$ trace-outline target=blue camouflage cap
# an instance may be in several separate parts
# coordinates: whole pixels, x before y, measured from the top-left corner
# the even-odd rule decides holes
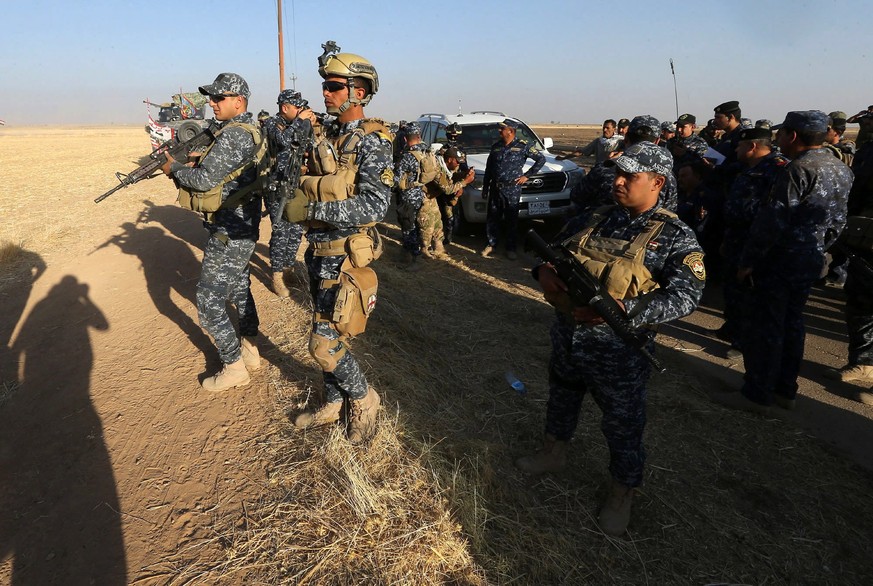
[[[513,130],[517,130],[520,124],[516,121],[511,119],[506,118],[498,125],[500,126],[512,128]]]
[[[281,92],[278,97],[277,102],[279,106],[286,104],[290,104],[299,108],[308,108],[308,101],[304,99],[300,93],[294,90],[286,89]]]
[[[676,131],[676,124],[670,121],[665,121],[661,123],[660,127],[661,131],[663,131],[675,133]]]
[[[760,119],[755,122],[755,127],[760,128],[764,128],[769,129],[773,126],[771,120],[767,119]]]
[[[248,84],[240,75],[233,73],[222,73],[217,76],[212,84],[199,87],[199,92],[204,95],[216,95],[229,93],[241,95],[247,99],[251,96]]]
[[[413,121],[409,122],[402,126],[401,130],[404,134],[408,136],[413,135],[421,135],[421,125],[417,122]]]
[[[660,136],[660,123],[656,118],[650,115],[641,115],[633,118],[630,122],[628,129],[629,134],[635,133],[648,134],[654,137]]]
[[[782,123],[771,127],[774,130],[785,128],[799,132],[819,132],[823,133],[827,132],[828,122],[828,117],[824,112],[817,110],[810,110],[808,111],[793,111],[788,113]]]
[[[741,118],[740,121],[740,127],[744,129],[754,128],[754,124],[752,123],[751,119],[747,118]]]
[[[622,155],[605,163],[608,167],[613,165],[625,172],[630,173],[653,172],[660,175],[666,176],[671,172],[673,164],[673,157],[667,150],[651,142],[645,141],[633,145],[625,150]]]

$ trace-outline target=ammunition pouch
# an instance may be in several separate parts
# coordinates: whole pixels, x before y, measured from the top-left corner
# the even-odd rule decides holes
[[[334,256],[347,255],[349,263],[355,268],[363,268],[381,256],[384,248],[381,236],[374,225],[363,227],[360,232],[347,237],[331,241],[310,243],[314,256]]]
[[[301,177],[300,188],[309,200],[315,202],[343,201],[355,196],[355,179],[357,172],[357,166],[340,169],[333,174],[320,176],[310,175]]]
[[[370,268],[360,268],[346,267],[341,270],[339,278],[339,286],[331,317],[331,321],[340,335],[346,337],[359,335],[365,331],[368,318],[375,307],[377,297],[378,281],[376,273]]]
[[[639,297],[660,287],[644,264],[646,247],[649,242],[658,236],[663,228],[664,220],[676,215],[662,209],[655,213],[644,230],[631,241],[593,236],[593,233],[604,218],[603,212],[609,207],[596,210],[591,220],[583,231],[568,240],[565,244],[587,271],[596,277],[614,299],[627,299]],[[658,214],[663,215],[662,219],[658,219]]]

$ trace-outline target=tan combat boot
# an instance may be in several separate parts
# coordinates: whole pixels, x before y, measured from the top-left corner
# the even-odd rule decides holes
[[[849,364],[839,369],[830,370],[825,373],[827,377],[836,380],[840,380],[844,382],[857,381],[869,381],[873,380],[873,366],[860,364],[854,365]]]
[[[339,420],[343,402],[344,401],[328,402],[319,407],[306,410],[295,417],[292,422],[295,427],[299,429],[324,425],[337,422]]]
[[[422,256],[429,259],[433,259],[435,254],[431,252],[428,247],[424,246],[422,246],[421,251],[421,256]]]
[[[619,537],[624,534],[629,523],[634,488],[626,486],[612,479],[608,495],[600,511],[598,518],[598,524],[604,533],[612,537]]]
[[[516,460],[515,464],[518,469],[528,474],[537,475],[543,474],[549,472],[559,472],[565,467],[566,463],[567,442],[557,440],[553,435],[545,434],[543,447],[533,455],[521,457]]]
[[[277,271],[272,273],[272,280],[273,290],[275,294],[279,297],[286,298],[290,296],[290,292],[286,285],[284,281],[284,271]]]
[[[211,392],[216,392],[226,390],[235,387],[246,385],[251,381],[242,357],[235,362],[229,364],[225,364],[221,370],[215,375],[204,379],[201,384],[204,389]]]
[[[255,343],[255,338],[251,336],[245,336],[241,338],[241,356],[245,367],[249,370],[259,370],[261,363],[261,361],[258,349]]]
[[[446,255],[446,251],[443,243],[441,240],[437,240],[434,244],[434,255],[438,256],[442,256]]]
[[[368,393],[364,398],[350,401],[350,412],[348,432],[348,437],[351,443],[358,444],[365,442],[371,438],[375,430],[377,415],[381,400],[379,396],[374,389],[368,387]]]

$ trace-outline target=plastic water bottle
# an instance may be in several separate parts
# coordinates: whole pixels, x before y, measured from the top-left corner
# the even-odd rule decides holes
[[[518,394],[522,395],[526,393],[526,388],[523,382],[516,377],[513,372],[507,371],[505,374],[505,378],[507,382]]]

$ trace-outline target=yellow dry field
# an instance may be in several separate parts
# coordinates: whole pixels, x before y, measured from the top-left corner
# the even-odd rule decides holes
[[[339,426],[296,432],[284,414],[320,400],[322,375],[307,352],[311,304],[303,283],[285,300],[268,291],[267,219],[252,264],[252,290],[261,318],[262,365],[247,387],[217,394],[204,393],[197,380],[219,368],[215,348],[198,324],[194,298],[205,236],[198,217],[175,206],[172,183],[162,176],[122,190],[97,206],[92,200],[115,184],[114,171],[131,171],[150,149],[141,127],[0,128],[0,282],[2,350],[0,396],[0,584],[134,584],[142,586],[289,584],[335,585],[748,584],[866,584],[873,575],[869,546],[871,477],[791,425],[727,411],[707,400],[707,381],[686,372],[681,352],[658,348],[670,371],[651,377],[646,441],[649,459],[627,536],[606,538],[595,524],[609,460],[596,406],[587,399],[565,472],[534,479],[521,474],[512,463],[539,446],[548,391],[549,327],[553,314],[528,274],[532,257],[483,259],[475,252],[484,245],[481,230],[460,236],[447,259],[428,261],[418,273],[404,271],[393,210],[381,227],[387,252],[374,266],[380,278],[378,305],[365,333],[351,347],[383,402],[377,435],[366,448],[351,448]],[[557,127],[537,130],[561,143],[582,142],[598,130]],[[528,385],[519,395],[503,378],[511,370]]]

